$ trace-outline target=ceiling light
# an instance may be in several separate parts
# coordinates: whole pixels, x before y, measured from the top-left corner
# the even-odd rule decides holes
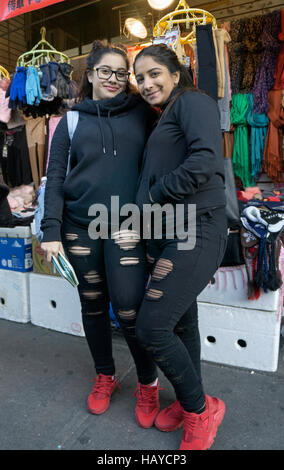
[[[152,8],[158,10],[162,10],[170,6],[173,1],[174,0],[148,0],[148,2],[151,7]]]
[[[147,30],[143,23],[139,20],[135,18],[127,18],[125,22],[125,26],[129,33],[134,36],[143,39],[145,39],[147,36],[148,35]]]

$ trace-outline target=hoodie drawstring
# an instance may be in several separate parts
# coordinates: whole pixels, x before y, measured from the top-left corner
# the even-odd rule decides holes
[[[113,155],[116,156],[117,156],[117,147],[116,143],[115,134],[113,128],[111,124],[110,115],[111,115],[111,111],[109,109],[107,117],[109,126],[111,131],[113,143]],[[98,117],[99,124],[101,132],[103,144],[103,153],[106,154],[105,136],[103,130],[103,125],[102,123],[99,105],[98,103],[96,106],[97,107]]]
[[[103,144],[103,153],[106,154],[105,138],[103,130],[103,128],[101,120],[100,109],[98,104],[95,106],[97,107],[98,115],[98,119],[101,132]]]
[[[111,124],[110,115],[111,115],[111,111],[109,109],[108,114],[108,123],[111,130],[113,142],[113,153],[115,157],[117,154],[117,149],[115,135],[113,128]]]

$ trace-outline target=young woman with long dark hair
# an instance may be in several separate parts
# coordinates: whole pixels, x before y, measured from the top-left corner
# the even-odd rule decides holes
[[[43,239],[41,246],[49,260],[60,251],[66,254],[74,268],[79,281],[78,291],[80,297],[84,330],[97,373],[95,384],[87,402],[88,410],[95,414],[101,414],[109,407],[111,395],[118,386],[113,356],[109,307],[110,301],[135,362],[138,378],[136,416],[138,422],[146,426],[154,424],[152,414],[156,415],[157,407],[158,387],[156,366],[148,354],[137,341],[135,334],[136,316],[145,291],[146,269],[144,249],[138,234],[133,230],[118,230],[115,234],[111,225],[111,196],[119,196],[119,205],[117,212],[125,204],[134,202],[137,182],[145,144],[155,117],[150,106],[145,103],[138,94],[130,93],[128,60],[125,49],[95,41],[88,57],[81,90],[80,102],[72,108],[79,112],[79,120],[71,144],[70,172],[66,175],[70,143],[66,115],[61,119],[52,140],[45,195],[45,211],[42,223]],[[107,238],[95,237],[90,229],[93,218],[88,212],[93,203],[103,205],[107,211]],[[119,224],[127,217],[120,217]]]
[[[225,406],[222,400],[205,395],[202,383],[200,360],[200,337],[198,325],[197,297],[209,282],[220,264],[226,247],[227,225],[225,210],[224,172],[222,157],[222,143],[219,114],[216,102],[210,97],[194,88],[189,73],[180,63],[175,53],[164,45],[153,45],[142,50],[136,57],[134,69],[139,91],[144,100],[152,106],[161,108],[161,117],[146,146],[136,200],[140,209],[146,204],[171,204],[177,217],[179,204],[183,207],[185,218],[190,215],[190,205],[196,205],[196,231],[188,231],[188,237],[181,241],[177,235],[178,221],[171,237],[167,236],[165,219],[162,225],[162,236],[158,239],[152,238],[148,244],[148,258],[153,264],[152,274],[138,316],[136,327],[136,336],[172,384],[176,395],[176,401],[157,415],[155,422],[157,428],[163,431],[170,431],[182,426],[184,430],[180,450],[205,450],[211,446],[225,412]]]

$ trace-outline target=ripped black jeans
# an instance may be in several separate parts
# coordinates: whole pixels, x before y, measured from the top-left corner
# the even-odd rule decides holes
[[[157,376],[156,366],[149,353],[138,343],[135,334],[136,317],[145,292],[146,272],[145,249],[141,242],[130,238],[131,231],[116,233],[116,238],[102,239],[90,239],[87,227],[83,228],[65,220],[62,227],[62,240],[65,253],[73,267],[79,280],[78,290],[82,309],[82,318],[85,334],[92,357],[94,361],[96,372],[111,375],[115,375],[115,367],[112,350],[112,336],[109,312],[109,302],[111,302],[114,313],[119,323],[135,363],[139,382],[143,384],[148,384],[154,381]]]
[[[205,399],[200,370],[200,337],[198,323],[197,297],[210,281],[222,261],[226,246],[227,236],[227,222],[224,208],[219,208],[196,217],[196,243],[194,249],[188,250],[179,250],[177,244],[182,242],[176,239],[151,240],[148,244],[147,255],[148,260],[153,266],[151,278],[138,314],[136,329],[136,337],[150,354],[173,386],[178,400],[186,411],[198,411],[203,407]]]

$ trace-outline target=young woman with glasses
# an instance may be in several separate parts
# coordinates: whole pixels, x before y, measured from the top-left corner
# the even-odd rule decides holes
[[[111,196],[119,196],[119,209],[125,204],[134,202],[138,178],[144,147],[156,117],[151,108],[136,94],[130,92],[128,59],[125,49],[95,41],[88,57],[80,94],[80,102],[72,108],[79,111],[79,121],[71,143],[71,170],[66,177],[66,170],[70,145],[66,115],[59,123],[52,140],[45,195],[45,214],[42,222],[43,240],[41,245],[49,262],[60,251],[66,254],[74,268],[79,281],[78,290],[81,302],[84,331],[97,373],[94,386],[88,398],[87,405],[89,412],[100,415],[109,407],[111,395],[118,386],[113,356],[109,307],[110,302],[135,362],[138,377],[136,419],[141,426],[152,426],[158,409],[158,386],[156,366],[148,354],[138,343],[135,334],[136,315],[144,294],[146,275],[146,267],[144,250],[139,238],[139,233],[126,229],[113,233],[111,225]],[[107,238],[95,237],[90,224],[94,218],[88,213],[92,204],[101,204],[106,208],[108,217],[106,222]],[[127,217],[120,217],[120,223]]]

